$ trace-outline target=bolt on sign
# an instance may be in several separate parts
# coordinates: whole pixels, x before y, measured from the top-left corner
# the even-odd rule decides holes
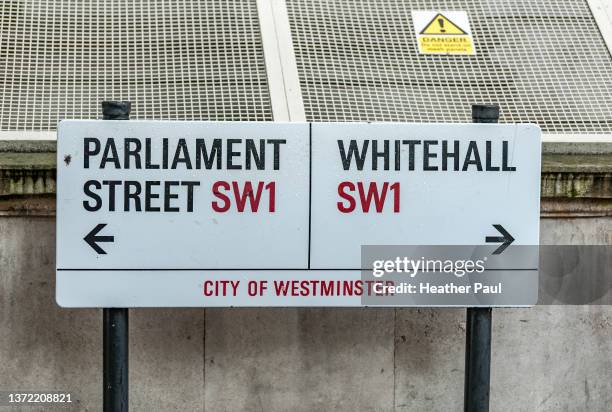
[[[365,306],[364,297],[381,293],[378,288],[390,282],[377,271],[372,279],[364,278],[362,245],[468,245],[470,257],[476,252],[469,244],[487,248],[477,256],[484,268],[498,274],[494,285],[487,284],[488,272],[463,277],[463,281],[480,281],[481,289],[498,293],[485,302],[487,306],[532,305],[537,294],[537,259],[526,260],[511,253],[515,245],[538,245],[539,236],[540,132],[535,125],[519,124],[298,123],[243,122],[98,121],[67,120],[58,125],[57,248],[57,302],[64,307]],[[435,281],[426,281],[432,274],[415,270],[405,278],[424,282],[423,298],[393,304],[399,306],[430,305],[426,297],[456,283],[457,276],[438,273]],[[433,252],[419,250],[411,261],[420,266]],[[384,247],[369,254],[374,258],[397,259]],[[472,301],[452,297],[439,305],[465,305]]]
[[[412,11],[413,22],[418,48],[420,54],[440,54],[463,55],[471,55],[475,54],[474,40],[472,36],[467,12],[463,11]]]

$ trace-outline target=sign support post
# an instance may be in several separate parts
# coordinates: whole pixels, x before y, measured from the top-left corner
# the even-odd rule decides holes
[[[128,308],[103,308],[103,412],[128,412],[128,347],[129,341],[128,324]],[[128,120],[131,107],[131,103],[126,101],[104,101],[102,104],[103,120]]]
[[[465,370],[464,393],[464,412],[489,412],[491,341],[492,308],[467,308],[466,329]],[[472,109],[472,119],[474,123],[499,123],[499,106],[491,105],[473,104]]]

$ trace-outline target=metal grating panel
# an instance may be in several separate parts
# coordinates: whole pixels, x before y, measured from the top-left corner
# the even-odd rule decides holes
[[[272,120],[272,115],[255,1],[140,0],[0,0],[0,130],[54,130],[59,118],[100,118],[100,102],[105,99],[124,99],[133,101],[133,119],[147,119]]]
[[[328,121],[470,121],[470,104],[475,103],[499,103],[502,108],[502,122],[535,122],[549,133],[610,133],[612,129],[612,60],[585,0],[484,0],[412,1],[390,0],[287,0],[289,16],[306,113],[309,120]],[[467,10],[478,53],[474,56],[439,56],[418,54],[410,10],[440,10]]]

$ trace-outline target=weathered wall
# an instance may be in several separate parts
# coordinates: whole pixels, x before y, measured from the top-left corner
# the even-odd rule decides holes
[[[462,411],[465,323],[465,309],[200,309],[130,310],[130,403],[133,410],[281,411],[360,410],[383,411]],[[75,391],[81,396],[80,410],[101,410],[101,310],[62,310],[54,303],[54,218],[0,217],[0,389]],[[547,306],[526,309],[494,310],[493,320],[492,411],[608,411],[612,402],[612,308],[591,306],[571,307]],[[542,243],[571,243],[612,244],[612,218],[542,219]]]

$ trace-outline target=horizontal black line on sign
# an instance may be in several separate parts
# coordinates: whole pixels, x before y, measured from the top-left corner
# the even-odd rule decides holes
[[[341,268],[262,268],[141,268],[70,268],[59,268],[55,271],[352,271],[373,270],[371,269],[365,269],[353,268],[349,269]],[[490,269],[484,269],[484,271],[535,271],[539,268],[525,268],[521,269],[517,268],[494,268]],[[439,273],[437,272],[428,272],[431,273]]]

